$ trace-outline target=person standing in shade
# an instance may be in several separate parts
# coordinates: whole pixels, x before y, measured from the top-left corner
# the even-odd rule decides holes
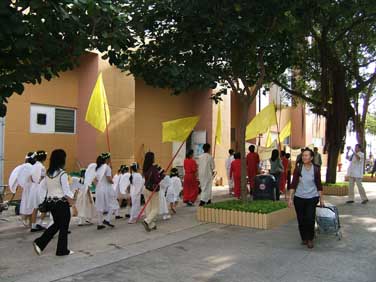
[[[160,206],[159,205],[159,185],[162,178],[160,171],[158,167],[155,163],[155,154],[152,152],[146,152],[143,165],[143,176],[145,180],[145,193],[144,191],[146,201],[151,197],[150,201],[146,207],[146,217],[143,222],[144,227],[147,232],[157,229],[156,224],[156,219],[159,213]]]
[[[230,176],[233,179],[234,183],[234,196],[239,199],[241,195],[241,154],[239,153],[235,153],[234,156],[235,160],[231,163]]]
[[[255,147],[254,145],[250,145],[249,148],[249,153],[248,153],[246,158],[247,168],[248,181],[250,185],[251,190],[254,188],[255,184],[255,177],[258,173],[259,169],[260,160],[259,156],[257,152],[255,152]]]
[[[282,173],[283,173],[284,169],[282,162],[279,156],[279,151],[276,149],[275,148],[272,152],[271,158],[270,161],[271,168],[270,169],[270,174],[274,176],[275,177],[276,185],[276,199],[279,200],[280,195],[280,191],[279,189],[280,185],[280,181]]]
[[[231,163],[234,161],[234,150],[232,149],[229,150],[229,155],[227,159],[226,160],[225,164],[226,172],[229,188],[229,194],[231,195],[233,194],[234,186],[234,181],[230,176]]]
[[[184,161],[184,173],[183,192],[183,202],[187,204],[187,206],[193,206],[195,202],[197,199],[199,190],[198,185],[197,174],[198,170],[198,166],[196,162],[193,158],[194,152],[193,150],[189,150]]]
[[[200,206],[206,205],[211,203],[212,195],[212,185],[215,166],[214,160],[210,153],[211,145],[207,143],[203,145],[203,147],[204,153],[200,156],[198,161],[199,173],[199,179],[202,192],[201,193],[201,197]]]
[[[314,147],[314,158],[313,163],[318,166],[321,167],[322,165],[322,159],[321,155],[318,151],[318,148],[316,147]]]
[[[320,168],[313,164],[314,153],[310,148],[305,148],[302,154],[302,165],[297,166],[294,171],[293,180],[291,185],[289,201],[289,207],[295,206],[296,213],[299,227],[299,230],[303,245],[307,245],[308,248],[313,248],[314,230],[315,225],[316,207],[319,202],[321,206],[324,206],[324,202],[322,192],[322,188]]]
[[[362,184],[362,180],[364,172],[364,154],[361,150],[361,145],[357,144],[355,147],[355,151],[350,148],[352,147],[347,147],[346,159],[350,161],[350,165],[348,169],[349,185],[349,190],[348,201],[345,203],[354,203],[354,188],[356,182],[358,190],[363,204],[367,204],[368,200],[366,193]],[[350,151],[353,153],[350,155]]]
[[[58,231],[59,233],[56,254],[58,256],[70,255],[74,253],[68,249],[68,230],[71,217],[70,208],[74,203],[73,197],[74,197],[69,185],[68,176],[64,169],[66,161],[66,154],[64,150],[59,149],[52,152],[50,160],[50,164],[47,173],[45,182],[47,194],[51,207],[51,211],[53,218],[53,224],[46,230],[44,232],[41,237],[37,238],[33,243],[34,249],[39,256]]]

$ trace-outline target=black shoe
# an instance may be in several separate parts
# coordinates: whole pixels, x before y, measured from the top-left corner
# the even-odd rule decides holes
[[[130,218],[130,215],[128,214],[125,215],[126,218]]]
[[[350,201],[346,201],[346,204],[351,204],[355,202],[352,200],[348,200]]]
[[[157,226],[153,226],[155,227],[151,228],[151,230],[157,230]]]
[[[120,216],[116,216],[115,219],[122,219],[124,217]]]
[[[116,225],[114,225],[109,222],[105,220],[104,219],[103,224],[104,224],[112,228],[116,227],[114,226]]]
[[[147,222],[145,221],[142,222],[142,223],[144,227],[147,232],[150,232],[151,230]]]
[[[29,231],[34,232],[38,232],[46,230],[45,229],[45,228],[38,224],[37,226],[36,224],[36,228],[31,228],[31,230]]]
[[[100,230],[106,228],[106,226],[102,225],[98,225],[97,228],[97,230]]]
[[[200,206],[204,206],[206,203],[204,201],[200,201],[199,207]]]
[[[366,199],[368,200],[364,200],[360,203],[363,204],[368,204],[366,203],[370,200]]]
[[[188,207],[191,207],[195,205],[191,202],[188,202],[186,203]]]
[[[207,203],[208,205],[212,203],[210,199]]]
[[[69,229],[67,233],[70,234],[71,234],[71,231]]]

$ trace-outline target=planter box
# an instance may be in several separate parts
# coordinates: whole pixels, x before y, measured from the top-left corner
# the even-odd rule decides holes
[[[363,176],[363,180],[361,181],[366,182],[376,182],[376,176],[372,178],[371,176]],[[349,181],[349,177],[347,176],[345,176],[345,181]]]
[[[323,189],[323,191],[324,195],[344,196],[347,196],[348,194],[348,186],[325,186],[324,184]]]
[[[230,210],[217,209],[201,207],[198,207],[197,212],[197,218],[199,221],[206,222],[247,227],[255,228],[260,229],[270,229],[286,223],[295,218],[296,218],[295,210],[292,208],[286,208],[267,214],[245,212]]]

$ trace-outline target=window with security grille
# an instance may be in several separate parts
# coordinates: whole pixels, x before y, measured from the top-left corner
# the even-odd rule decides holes
[[[66,109],[56,108],[55,111],[55,132],[58,133],[75,133],[75,110],[70,109]]]

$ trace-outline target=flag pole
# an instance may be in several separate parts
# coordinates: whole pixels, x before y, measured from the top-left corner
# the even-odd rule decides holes
[[[110,140],[108,126],[108,122],[106,109],[106,105],[107,104],[103,103],[104,107],[105,120],[106,126],[106,138],[107,142],[108,152],[111,153]]]
[[[136,219],[136,222],[138,222],[145,210],[147,206],[150,202],[155,193],[159,186],[159,185],[160,184],[156,185],[150,196],[148,198],[143,207],[139,213]],[[185,139],[180,146],[177,151],[174,155],[173,157],[168,164],[167,167],[165,171],[167,172],[170,168],[173,162],[176,158],[179,153],[183,147],[184,144],[186,143],[187,139]]]

